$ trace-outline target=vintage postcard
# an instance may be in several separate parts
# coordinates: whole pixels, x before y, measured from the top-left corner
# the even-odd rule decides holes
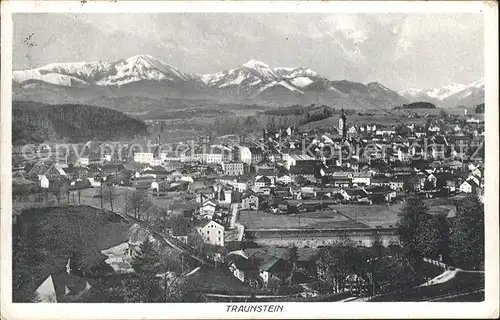
[[[1,33],[1,314],[6,319],[127,319],[344,318],[493,318],[499,317],[498,186],[498,3],[491,1],[362,2],[358,1],[249,2],[231,1],[81,1],[1,1]]]

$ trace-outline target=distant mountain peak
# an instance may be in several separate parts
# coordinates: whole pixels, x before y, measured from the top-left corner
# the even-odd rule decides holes
[[[268,64],[265,63],[254,59],[251,59],[242,65],[245,67],[254,69],[265,68],[270,68]]]
[[[382,91],[387,91],[391,90],[389,89],[378,82],[371,82],[367,84],[368,87],[373,89],[384,90]]]
[[[474,81],[467,86],[472,87],[473,87],[477,88],[484,87],[484,77],[482,77]]]
[[[318,73],[314,71],[309,68],[301,67],[292,67],[294,68],[286,67],[277,67],[279,68],[274,68],[274,69],[277,73],[285,78],[306,77],[318,77]]]
[[[474,105],[484,101],[484,78],[480,78],[468,84],[450,83],[438,88],[423,89],[412,88],[397,92],[402,96],[411,101],[425,101],[446,106],[455,106],[459,104]]]

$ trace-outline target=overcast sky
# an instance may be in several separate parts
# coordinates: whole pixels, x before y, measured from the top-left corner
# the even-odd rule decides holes
[[[14,46],[13,65],[14,69],[32,68],[54,62],[115,60],[143,53],[148,53],[186,72],[199,73],[211,73],[236,67],[253,58],[264,62],[273,67],[288,67],[301,66],[308,67],[332,80],[345,79],[366,83],[372,81],[377,81],[395,90],[400,90],[412,87],[425,89],[445,85],[451,82],[468,83],[484,76],[484,64],[483,17],[479,14],[417,14],[295,14],[275,13],[271,14],[177,13],[147,14],[37,14],[14,14]],[[37,46],[30,46],[22,40],[32,34],[31,41]]]

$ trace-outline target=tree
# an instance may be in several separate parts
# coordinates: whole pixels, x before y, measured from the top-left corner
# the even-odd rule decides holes
[[[134,216],[136,219],[140,219],[141,215],[142,212],[150,206],[150,202],[148,197],[146,193],[142,191],[133,191],[127,195],[126,202],[126,211],[128,214],[128,211],[132,211]]]
[[[403,181],[403,189],[407,195],[415,192],[417,187],[419,183],[419,179],[418,176],[414,175],[413,175],[406,177]]]
[[[35,228],[30,228],[33,229],[25,232],[30,235],[14,233],[12,239],[12,296],[13,302],[35,302],[37,298],[35,291],[36,289],[35,279],[36,269],[32,266],[36,266],[42,263],[45,255],[38,248],[39,244],[37,240],[36,232],[40,232]],[[28,248],[37,248],[29,251]]]
[[[140,273],[148,276],[155,275],[160,271],[160,267],[159,263],[160,261],[157,250],[155,248],[153,243],[147,237],[144,242],[140,244],[140,252],[133,260],[131,264],[136,273]]]
[[[426,179],[424,182],[423,189],[426,190],[434,190],[435,188],[434,184],[432,180]]]
[[[435,223],[435,228],[437,229],[439,237],[438,242],[438,251],[442,256],[444,262],[449,261],[449,244],[450,228],[450,224],[448,220],[445,215],[437,215],[434,217]]]
[[[180,254],[169,248],[156,247],[148,238],[140,246],[140,252],[138,256],[134,257],[132,263],[135,273],[124,276],[119,285],[112,284],[105,280],[100,283],[101,290],[101,294],[95,297],[91,297],[90,302],[131,302],[155,302],[180,301],[184,290],[182,272],[182,262]]]
[[[440,119],[444,119],[449,115],[445,112],[447,111],[441,110],[440,111],[439,115]]]
[[[381,237],[379,233],[376,233],[372,238],[372,242],[371,251],[373,255],[377,258],[378,258],[382,256],[384,251],[384,248]]]
[[[482,269],[484,266],[484,207],[477,195],[473,194],[463,200],[461,204],[457,206],[457,217],[451,228],[450,243],[450,254],[452,259],[455,264],[464,268],[476,269]]]
[[[398,224],[398,233],[401,244],[409,261],[413,264],[420,263],[423,257],[435,257],[438,251],[440,235],[435,226],[434,217],[428,214],[428,209],[424,202],[420,199],[414,198],[409,198],[400,215],[400,220]]]
[[[294,271],[297,267],[298,257],[298,249],[296,245],[294,244],[290,249],[289,253],[290,253],[289,261],[292,263]]]
[[[323,281],[331,285],[334,292],[340,292],[344,291],[346,284],[346,278],[351,274],[356,274],[359,276],[363,276],[367,271],[367,266],[366,262],[367,258],[361,251],[353,247],[346,247],[335,245],[334,246],[320,249],[316,263],[318,277]]]
[[[69,203],[70,199],[70,190],[69,183],[65,180],[60,182],[60,194],[65,194],[67,199],[67,203]]]
[[[476,105],[475,109],[475,113],[478,114],[483,114],[484,112],[485,105],[483,102],[482,104]]]
[[[129,300],[131,297],[133,302],[155,302],[163,300],[162,291],[156,276],[163,270],[160,261],[160,256],[158,251],[150,240],[147,238],[140,246],[140,253],[136,256],[134,258],[131,264],[137,276],[131,280],[127,287],[133,286],[135,289],[131,290],[132,295],[127,297]]]
[[[170,229],[174,235],[185,234],[189,231],[189,221],[187,220],[181,215],[176,214],[171,216],[167,218],[167,216],[164,224],[166,229]]]
[[[203,239],[200,234],[196,231],[193,231],[188,234],[188,244],[197,251],[199,252],[203,252],[205,247],[205,243]]]
[[[116,197],[116,189],[112,182],[111,181],[101,182],[101,197],[104,201],[104,199],[110,203],[110,207],[111,211],[115,211],[113,206],[115,197]]]

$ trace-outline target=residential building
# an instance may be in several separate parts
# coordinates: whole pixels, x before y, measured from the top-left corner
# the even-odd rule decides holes
[[[290,184],[293,180],[292,176],[288,174],[279,174],[276,180],[278,182],[280,182],[284,184]]]
[[[205,201],[204,201],[200,208],[200,217],[204,219],[212,219],[215,213],[216,205],[215,203],[209,200]]]
[[[245,173],[244,163],[242,162],[230,162],[226,163],[223,163],[224,171],[225,175],[234,176],[239,176],[244,174]]]
[[[478,188],[478,185],[474,180],[470,179],[472,180],[467,180],[462,183],[459,188],[460,192],[468,193],[472,193],[474,190]]]
[[[353,173],[352,176],[352,183],[355,184],[360,185],[364,185],[369,186],[371,183],[371,174],[370,174],[366,172],[362,172],[358,173]]]
[[[264,157],[263,153],[261,149],[254,147],[249,148],[249,149],[251,153],[251,164],[256,164],[262,161]]]
[[[256,178],[254,186],[257,188],[259,188],[268,187],[272,185],[272,181],[269,177],[265,176],[261,176]]]
[[[389,184],[389,188],[392,190],[398,191],[402,191],[403,190],[404,182],[402,178],[399,178],[398,177],[390,179]],[[385,185],[384,183],[383,185]]]
[[[154,159],[153,152],[134,152],[133,157],[133,161],[139,163],[141,163],[152,164]]]
[[[225,227],[220,224],[212,220],[208,221],[198,220],[197,223],[196,228],[199,233],[203,239],[205,243],[206,243],[218,246],[224,246],[224,235]]]
[[[259,208],[259,198],[256,194],[252,193],[246,193],[241,199],[241,208],[244,210],[258,210]]]
[[[252,157],[252,153],[249,147],[243,146],[237,146],[235,149],[235,155],[234,159],[237,161],[242,162],[248,165],[255,163]]]

